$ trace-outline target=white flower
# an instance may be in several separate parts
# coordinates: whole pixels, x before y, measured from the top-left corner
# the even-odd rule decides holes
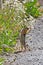
[[[12,41],[10,38],[9,41]]]
[[[15,17],[14,20],[16,20]]]
[[[6,34],[7,35],[8,35],[7,31]]]
[[[10,11],[11,13],[11,10]]]
[[[5,13],[6,15],[6,12]]]
[[[27,21],[25,18],[24,21]]]
[[[33,2],[34,2],[34,0],[30,0]]]
[[[14,0],[17,1],[19,0]]]

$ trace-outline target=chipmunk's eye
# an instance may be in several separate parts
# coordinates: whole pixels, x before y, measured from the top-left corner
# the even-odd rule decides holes
[[[27,30],[29,29],[28,27]]]

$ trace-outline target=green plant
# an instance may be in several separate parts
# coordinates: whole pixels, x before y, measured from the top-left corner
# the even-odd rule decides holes
[[[23,27],[21,24],[18,24],[23,20],[24,16],[23,12],[20,10],[17,11],[16,8],[13,7],[11,8],[7,5],[5,8],[0,11],[1,15],[0,13],[0,49],[2,49],[1,45],[2,46],[4,44],[12,47],[13,45],[14,47],[17,42],[17,38],[19,34],[20,29]],[[4,48],[4,51],[8,51],[9,53],[9,48]],[[9,9],[10,9],[10,10],[9,11]]]
[[[32,1],[30,0],[31,1],[24,4],[26,13],[28,15],[34,16],[32,17],[37,18],[40,14],[40,13],[37,6],[36,7],[37,0]]]
[[[5,59],[4,58],[0,58],[0,65],[3,65]]]

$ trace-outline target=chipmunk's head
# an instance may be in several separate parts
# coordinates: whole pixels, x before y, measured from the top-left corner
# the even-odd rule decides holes
[[[26,35],[26,34],[30,32],[31,28],[25,27],[21,32],[21,33]]]
[[[31,27],[27,28],[26,29],[26,33],[29,33],[31,31]]]

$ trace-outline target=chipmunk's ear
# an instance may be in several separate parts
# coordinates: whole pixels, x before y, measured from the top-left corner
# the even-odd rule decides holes
[[[32,27],[28,26],[27,29],[28,30]]]
[[[29,28],[26,29],[29,30]]]
[[[27,28],[27,32],[28,34],[31,30],[31,27]]]

